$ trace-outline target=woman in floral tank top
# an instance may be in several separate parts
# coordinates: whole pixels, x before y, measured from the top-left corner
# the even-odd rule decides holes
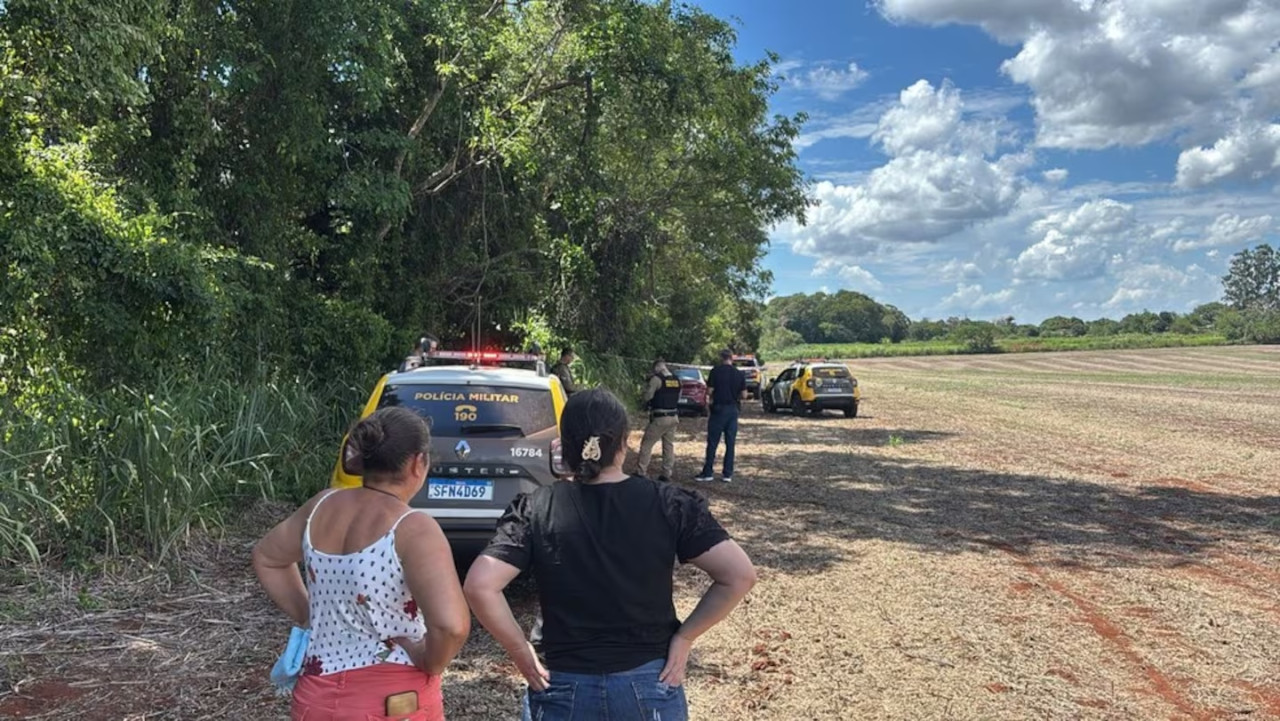
[[[375,721],[382,719],[441,721],[444,717],[439,675],[460,649],[468,635],[470,615],[458,580],[450,547],[437,523],[427,514],[415,512],[406,504],[422,489],[429,463],[429,430],[420,416],[403,408],[383,408],[360,422],[350,432],[346,466],[363,474],[363,487],[319,493],[268,533],[254,548],[253,564],[266,593],[297,625],[312,629],[301,677],[293,690],[293,721]],[[297,569],[302,561],[306,579]]]

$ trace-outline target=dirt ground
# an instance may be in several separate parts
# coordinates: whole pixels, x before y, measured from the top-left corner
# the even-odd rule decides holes
[[[698,641],[688,685],[693,719],[1280,719],[1280,347],[859,360],[850,364],[864,392],[863,418],[766,416],[753,403],[743,418],[734,484],[701,484],[714,509],[759,566],[760,582],[739,611]],[[0,718],[286,718],[288,704],[272,696],[265,675],[289,626],[257,590],[246,562],[252,538],[288,508],[263,505],[225,538],[192,547],[185,575],[129,564],[84,578],[65,573],[15,577],[0,597]],[[478,628],[444,681],[448,716],[452,721],[515,719],[520,683],[494,643]],[[677,475],[685,483],[696,472],[703,444],[697,419],[683,421]],[[679,571],[678,606],[687,613],[707,583],[697,571]],[[512,597],[526,620],[535,606],[527,586]]]

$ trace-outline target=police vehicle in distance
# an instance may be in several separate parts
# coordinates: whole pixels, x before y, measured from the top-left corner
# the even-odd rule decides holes
[[[762,395],[763,411],[773,413],[783,408],[789,408],[795,416],[807,414],[820,415],[827,409],[841,410],[847,418],[857,417],[861,391],[857,381],[845,365],[821,359],[798,360],[769,382]]]
[[[377,383],[361,413],[362,418],[385,406],[404,406],[427,418],[432,436],[428,481],[410,504],[431,514],[440,524],[452,546],[463,553],[477,551],[489,541],[504,510],[517,497],[569,475],[560,453],[559,420],[567,397],[557,377],[547,373],[540,355],[496,352],[425,351],[421,366],[387,374]],[[330,486],[344,488],[359,486],[362,480],[343,466],[344,436]]]

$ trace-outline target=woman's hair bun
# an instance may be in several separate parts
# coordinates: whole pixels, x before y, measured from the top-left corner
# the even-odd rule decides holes
[[[343,462],[345,471],[354,475],[364,475],[368,472],[389,473],[397,471],[415,454],[429,454],[430,432],[424,419],[413,411],[400,407],[387,407],[379,410],[356,423],[349,432]]]
[[[352,435],[362,455],[368,456],[376,452],[386,438],[386,432],[379,416],[370,416],[356,425]]]

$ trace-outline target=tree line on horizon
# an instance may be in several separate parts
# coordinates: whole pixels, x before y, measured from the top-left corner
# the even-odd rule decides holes
[[[845,289],[834,293],[796,294],[772,298],[765,306],[761,347],[762,352],[776,352],[806,344],[895,343],[945,340],[960,343],[973,350],[991,350],[1001,338],[1068,338],[1092,336],[1175,334],[1216,334],[1231,342],[1280,343],[1280,255],[1268,243],[1236,253],[1223,280],[1223,300],[1204,303],[1186,313],[1144,310],[1115,319],[1104,317],[1091,320],[1057,314],[1038,323],[1018,323],[1012,315],[984,321],[958,316],[942,319],[912,319],[895,306],[881,303],[865,294]]]

